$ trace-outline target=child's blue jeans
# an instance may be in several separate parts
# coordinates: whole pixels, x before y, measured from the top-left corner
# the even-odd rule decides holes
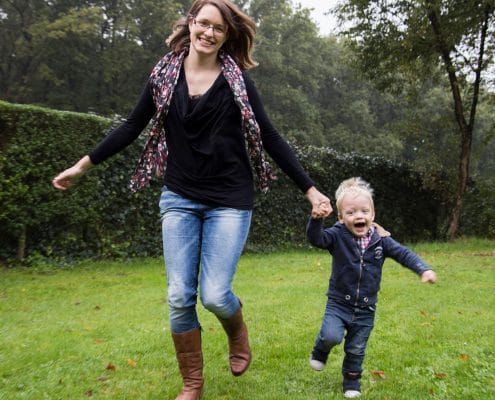
[[[320,361],[326,363],[328,355],[333,347],[341,343],[345,333],[344,349],[345,355],[342,367],[342,373],[344,377],[344,390],[359,390],[359,379],[362,372],[362,368],[367,342],[374,325],[375,311],[375,307],[354,307],[328,299],[323,320],[321,329],[316,339],[312,354],[312,358]]]

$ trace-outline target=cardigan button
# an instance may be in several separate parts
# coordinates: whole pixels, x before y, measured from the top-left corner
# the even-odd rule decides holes
[[[365,299],[363,299],[365,303],[366,303],[370,300],[366,297],[363,298]]]
[[[351,296],[350,295],[346,295],[345,298],[346,300],[350,300],[351,298]]]

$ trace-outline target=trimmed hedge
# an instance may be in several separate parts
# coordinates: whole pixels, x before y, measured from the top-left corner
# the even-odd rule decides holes
[[[102,139],[112,125],[112,120],[85,114],[56,111],[32,106],[16,105],[0,102],[0,205],[0,259],[7,260],[36,255],[64,260],[74,258],[158,255],[161,248],[156,204],[159,188],[156,184],[149,190],[133,196],[127,188],[128,181],[141,150],[139,145],[130,146],[103,165],[87,173],[74,188],[65,192],[56,191],[51,184],[53,177],[64,169],[70,166]]]
[[[445,218],[445,202],[442,193],[424,188],[423,182],[419,174],[413,171],[406,165],[392,162],[380,157],[370,157],[358,154],[340,154],[331,149],[325,148],[308,147],[300,149],[295,147],[298,157],[317,184],[319,190],[331,198],[334,212],[326,222],[326,226],[336,222],[336,209],[334,193],[341,181],[353,176],[360,176],[369,182],[374,190],[375,211],[376,215],[375,220],[391,232],[396,240],[409,242],[440,239],[442,234],[440,229]],[[287,176],[279,172],[279,179],[271,188],[267,195],[257,197],[255,215],[251,230],[251,240],[248,244],[248,249],[277,248],[288,244],[306,246],[305,227],[310,211],[309,204],[300,199],[301,195]]]
[[[146,136],[142,135],[137,142],[85,175],[76,186],[67,192],[56,191],[51,185],[52,178],[62,170],[70,166],[100,141],[113,125],[111,120],[96,116],[0,102],[0,260],[8,260],[44,257],[65,262],[73,258],[154,256],[161,254],[161,239],[158,202],[161,185],[157,181],[141,193],[131,194],[128,183]],[[340,181],[351,176],[361,176],[372,184],[375,190],[376,220],[392,232],[395,238],[402,241],[430,240],[440,238],[440,227],[446,217],[442,214],[444,194],[425,189],[421,177],[405,165],[390,162],[382,158],[373,158],[355,154],[339,155],[334,150],[309,147],[295,149],[302,163],[318,185],[319,189],[331,197]],[[279,178],[266,195],[257,195],[251,231],[247,247],[247,251],[265,251],[287,246],[307,246],[304,230],[311,208],[304,196],[286,176],[275,167]],[[336,221],[333,217],[328,219],[328,225]]]

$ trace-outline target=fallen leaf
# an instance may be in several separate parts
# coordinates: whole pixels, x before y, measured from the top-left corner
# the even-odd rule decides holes
[[[96,339],[95,342],[97,344],[101,344],[105,343],[105,340],[101,339]]]
[[[434,376],[436,379],[445,379],[447,376],[447,374],[445,373],[435,373]]]
[[[127,364],[131,367],[135,368],[137,365],[137,364],[133,359],[129,358],[127,361]]]
[[[462,361],[466,362],[470,360],[470,356],[466,354],[462,353],[459,355],[459,359]]]
[[[428,314],[426,311],[420,311],[420,314],[425,317],[429,315]]]
[[[385,375],[384,371],[379,370],[375,370],[371,372],[371,374],[374,378],[385,379]]]
[[[91,397],[93,396],[93,390],[87,390],[84,394],[86,395],[84,396]]]
[[[115,371],[116,369],[115,365],[111,364],[113,363],[108,363],[107,367],[106,365],[106,370],[108,370]]]
[[[109,378],[106,376],[100,376],[96,379],[99,381],[104,382],[108,380]]]
[[[100,310],[102,308],[98,305],[96,305],[95,308],[96,311]]]

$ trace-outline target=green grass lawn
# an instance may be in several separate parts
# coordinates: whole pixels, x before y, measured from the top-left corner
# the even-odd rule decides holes
[[[129,262],[88,262],[69,269],[43,268],[0,269],[0,399],[175,399],[181,384],[169,331],[166,298],[166,281],[161,259],[149,259]],[[391,400],[404,399],[494,399],[495,393],[495,241],[465,240],[454,243],[419,244],[412,247],[437,271],[439,282],[435,285],[422,285],[414,274],[392,261],[385,264],[375,327],[369,342],[362,381],[363,399]],[[243,255],[234,284],[236,293],[242,300],[250,334],[253,359],[250,370],[240,378],[231,377],[228,366],[226,338],[217,320],[200,306],[199,311],[202,324],[205,365],[205,400],[312,399],[342,399],[340,369],[343,355],[342,346],[333,350],[325,371],[317,373],[308,366],[309,355],[322,318],[330,268],[330,257],[324,250]]]

